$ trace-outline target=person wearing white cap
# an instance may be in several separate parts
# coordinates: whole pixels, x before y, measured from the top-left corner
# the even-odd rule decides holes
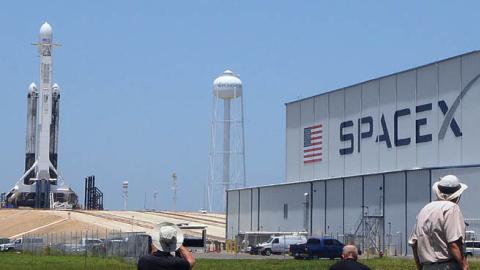
[[[421,210],[417,216],[416,222],[408,243],[411,245],[416,264],[418,270],[451,270],[468,270],[469,266],[463,252],[463,248],[465,237],[465,223],[463,215],[458,204],[462,193],[467,189],[467,185],[460,183],[460,181],[455,175],[446,175],[433,185],[432,189],[438,200],[429,203]]]
[[[175,224],[168,222],[163,222],[154,227],[154,234],[150,236],[152,241],[151,246],[152,252],[148,255],[141,257],[137,265],[137,270],[191,270],[195,265],[195,260],[190,251],[182,245],[184,239],[182,231]]]

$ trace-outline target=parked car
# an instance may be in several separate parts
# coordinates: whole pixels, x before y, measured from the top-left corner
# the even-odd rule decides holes
[[[335,258],[340,258],[343,250],[344,244],[335,239],[318,237],[312,237],[307,240],[307,242],[303,244],[290,245],[290,255],[296,259],[307,258],[311,259],[326,258],[334,259]]]
[[[468,256],[476,256],[480,255],[480,241],[466,241],[465,244],[466,248],[465,250],[465,254]]]
[[[26,250],[31,251],[37,250],[43,248],[44,246],[43,238],[34,237],[32,238],[26,238],[20,237],[7,244],[0,245],[2,251],[7,251],[11,250],[22,251]]]
[[[81,252],[98,252],[103,250],[104,248],[104,244],[102,240],[101,239],[93,238],[82,238],[77,242],[79,243],[66,244],[62,244],[57,247],[57,248],[66,252],[72,253]]]
[[[273,236],[267,241],[250,248],[250,254],[259,254],[269,256],[272,254],[276,254],[285,253],[289,251],[290,245],[295,244],[305,243],[307,239],[305,236],[293,235],[284,235],[282,236]]]

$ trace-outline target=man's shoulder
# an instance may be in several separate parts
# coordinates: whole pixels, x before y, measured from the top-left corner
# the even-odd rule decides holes
[[[164,269],[189,269],[189,264],[185,259],[177,257],[169,256],[157,256],[148,254],[148,255],[142,256],[138,262],[138,269],[140,270],[159,269],[157,268]],[[177,268],[171,268],[175,266]]]
[[[427,204],[427,206],[434,207],[445,208],[449,208],[457,206],[459,206],[455,203],[450,201],[444,200],[435,200],[437,201],[433,201]]]
[[[424,206],[420,212],[421,213],[430,213],[433,211],[437,211],[441,212],[448,211],[452,209],[459,209],[459,205],[450,201],[438,200],[437,201],[433,201]]]
[[[330,267],[330,270],[369,270],[371,269],[367,266],[363,264],[356,261],[350,260],[343,260],[336,263]]]

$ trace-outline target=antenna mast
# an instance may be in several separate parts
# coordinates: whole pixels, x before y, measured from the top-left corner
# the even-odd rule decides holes
[[[124,208],[125,212],[127,210],[128,194],[128,181],[123,181],[122,184],[123,193],[122,191],[122,197],[124,201]]]
[[[177,176],[175,172],[173,172],[172,175],[172,182],[173,200],[173,211],[177,211],[176,205],[177,203]]]

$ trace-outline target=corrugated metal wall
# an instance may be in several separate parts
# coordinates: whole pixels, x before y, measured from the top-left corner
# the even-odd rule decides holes
[[[342,178],[285,184],[228,191],[227,238],[232,239],[238,232],[255,231],[303,231],[305,224],[305,213],[308,213],[308,230],[314,235],[329,235],[336,236],[354,233],[362,217],[362,210],[371,215],[379,215],[384,217],[382,232],[383,237],[390,234],[401,239],[402,253],[410,253],[410,248],[406,244],[406,240],[410,233],[418,213],[422,207],[436,197],[431,194],[431,185],[441,176],[448,174],[455,174],[470,187],[462,196],[460,205],[466,218],[480,218],[477,193],[480,188],[480,166],[470,167],[424,169]],[[310,199],[307,212],[305,210],[305,193],[309,193]],[[285,216],[285,205],[287,205],[288,212]]]

